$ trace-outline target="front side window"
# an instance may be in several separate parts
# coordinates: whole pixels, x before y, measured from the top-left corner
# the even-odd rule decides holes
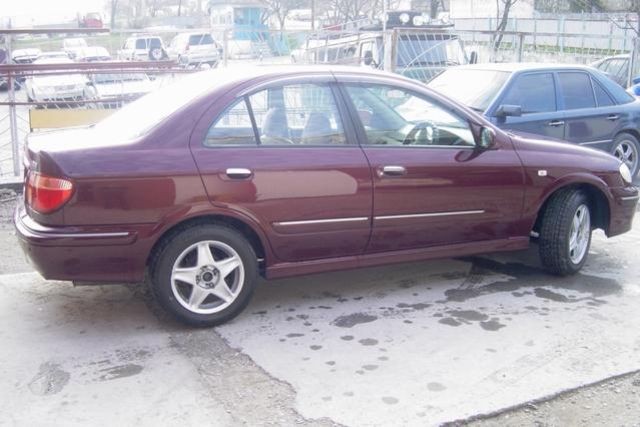
[[[586,108],[594,108],[596,104],[590,78],[588,74],[580,72],[562,72],[558,74],[561,91],[565,109],[568,110]]]
[[[347,85],[347,92],[356,108],[357,112],[365,131],[367,139],[366,143],[371,145],[408,146],[475,146],[475,141],[467,120],[451,110],[423,97],[406,90],[389,86],[377,85]]]
[[[254,94],[249,97],[250,104],[256,123],[261,145],[346,145],[346,140],[342,123],[331,88],[327,85],[309,84],[294,84],[265,89]]]
[[[556,104],[555,87],[552,73],[536,73],[534,74],[527,74],[519,76],[511,86],[502,101],[502,105],[517,105],[521,106],[523,114],[532,113],[551,112],[556,111]]]
[[[249,112],[244,98],[241,98],[226,109],[216,120],[209,129],[206,135],[204,145],[212,147],[227,146],[233,146],[256,145],[257,143]]]

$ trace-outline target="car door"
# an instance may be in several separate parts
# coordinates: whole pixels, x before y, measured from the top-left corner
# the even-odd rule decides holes
[[[566,141],[608,150],[615,135],[624,121],[627,114],[624,109],[616,105],[611,97],[599,83],[593,80],[590,74],[585,71],[575,71],[562,71],[557,73],[560,103],[560,108],[564,111],[565,123],[565,132],[564,137]]]
[[[336,101],[332,77],[312,79],[294,80],[257,89],[237,99],[222,113],[214,117],[205,118],[205,130],[192,136],[191,147],[211,202],[215,205],[252,219],[263,228],[279,261],[296,261],[363,254],[370,234],[372,202],[372,182],[368,163],[354,136],[352,126],[341,117],[345,107]]]
[[[508,85],[493,109],[487,112],[487,115],[494,124],[503,129],[520,131],[559,139],[563,139],[565,126],[564,117],[557,107],[556,83],[552,72],[545,71],[543,72],[528,72],[515,76]],[[516,105],[521,107],[522,116],[514,116],[500,117],[498,109],[502,105]]]
[[[383,83],[359,83],[345,78],[342,92],[351,105],[352,113],[360,131],[361,144],[370,164],[374,183],[373,228],[368,252],[380,252],[486,240],[505,239],[521,233],[518,223],[521,215],[523,196],[523,175],[520,162],[507,137],[495,149],[480,150],[476,147],[474,135],[467,116],[462,112],[435,99],[416,88]]]

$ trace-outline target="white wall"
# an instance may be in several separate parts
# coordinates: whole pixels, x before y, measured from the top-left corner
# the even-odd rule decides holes
[[[495,18],[497,15],[495,0],[450,0],[450,17],[455,20],[457,18],[483,18],[490,17]],[[533,0],[519,0],[512,6],[509,17],[533,17],[534,13]],[[500,1],[501,8],[499,9],[502,11],[503,2]]]

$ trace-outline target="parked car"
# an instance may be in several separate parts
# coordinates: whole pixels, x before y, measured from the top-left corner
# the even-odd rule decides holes
[[[8,79],[6,75],[2,74],[0,74],[0,90],[7,90],[8,88]],[[0,48],[0,65],[4,65],[8,62],[9,62],[7,53],[4,49]]]
[[[222,47],[215,41],[210,33],[196,32],[198,33],[185,33],[179,34],[173,38],[167,50],[168,57],[183,66],[198,66],[202,64],[207,64],[213,68],[217,65],[222,55]]]
[[[38,60],[41,59],[46,59],[59,58],[70,59],[69,55],[66,52],[62,51],[46,51],[40,53],[37,58]]]
[[[86,41],[82,38],[65,38],[63,41],[63,50],[68,54],[71,59],[75,59],[79,52],[83,49],[87,47]]]
[[[601,149],[613,154],[626,163],[634,177],[640,168],[639,156],[640,150],[640,102],[625,92],[623,88],[593,68],[574,65],[504,63],[462,66],[448,69],[429,83],[429,87],[481,113],[498,127],[508,130],[518,130]]]
[[[79,50],[75,59],[80,62],[87,62],[108,61],[112,59],[109,53],[106,48],[99,46],[90,46]]]
[[[142,73],[111,73],[107,74],[94,74],[90,76],[85,93],[85,98],[89,101],[102,101],[92,104],[97,108],[120,108],[125,104],[138,98],[152,90],[152,83],[146,74]]]
[[[591,64],[591,66],[599,70],[604,73],[610,78],[620,85],[625,88],[628,86],[629,64],[629,54],[618,55],[604,58]]]
[[[346,67],[253,67],[199,72],[142,97],[92,127],[28,135],[25,151],[25,202],[18,205],[14,218],[19,240],[38,271],[47,279],[93,282],[140,282],[148,271],[154,295],[163,306],[181,320],[195,325],[214,325],[233,318],[247,305],[259,275],[274,278],[357,267],[528,248],[531,235],[538,239],[542,263],[552,274],[575,274],[586,261],[593,228],[602,228],[610,238],[630,230],[639,195],[626,165],[606,152],[503,131],[481,116],[416,82],[393,74]],[[405,104],[411,105],[412,120],[403,113]]]
[[[12,59],[14,63],[19,64],[29,64],[34,62],[42,53],[40,49],[36,48],[26,48],[24,49],[17,49],[12,52]]]
[[[128,60],[132,61],[137,60],[157,60],[155,61],[166,59],[168,58],[162,39],[157,36],[134,36],[126,39],[126,40],[121,49],[116,53],[119,60]]]
[[[85,88],[87,81],[86,77],[79,74],[41,75],[35,74],[26,79],[25,86],[28,102],[59,102],[62,106],[67,101],[83,101]],[[46,58],[36,60],[33,64],[63,64],[74,63],[68,58]]]

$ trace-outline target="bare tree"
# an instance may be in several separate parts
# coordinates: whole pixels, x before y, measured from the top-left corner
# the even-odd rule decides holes
[[[283,30],[285,26],[286,19],[292,10],[303,7],[305,4],[304,0],[262,0],[266,7],[266,12],[263,16],[263,21],[273,16],[277,19],[280,29]]]
[[[509,15],[510,11],[513,6],[519,0],[496,0],[496,14],[498,23],[495,32],[494,51],[498,50],[508,23]],[[502,10],[500,9],[502,4]]]
[[[116,27],[116,19],[119,1],[117,0],[110,0],[110,25],[112,29]]]

